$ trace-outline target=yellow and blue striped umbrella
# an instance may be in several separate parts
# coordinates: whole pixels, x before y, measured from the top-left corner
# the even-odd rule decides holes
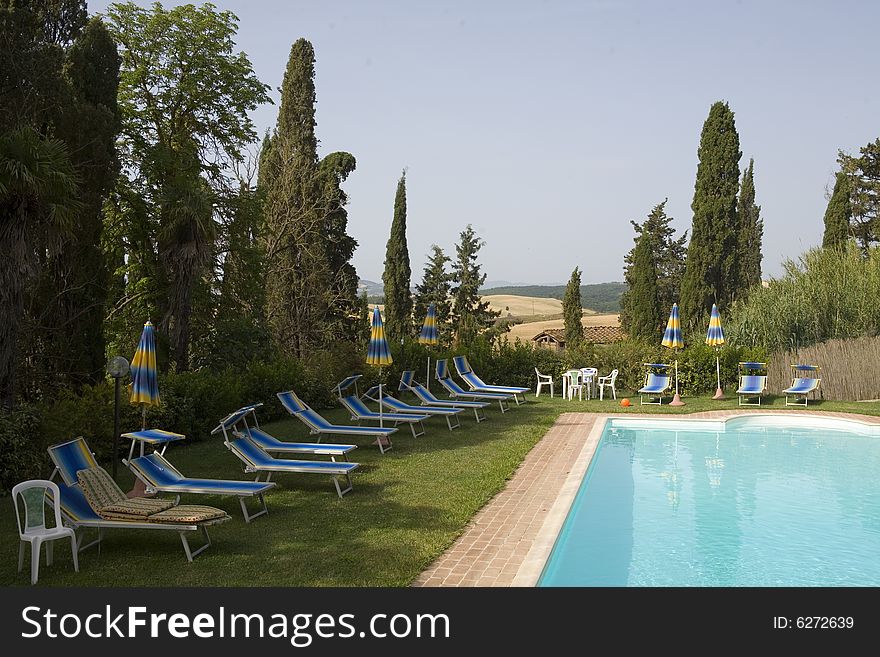
[[[157,365],[154,328],[152,323],[148,320],[145,325],[131,365],[132,382],[130,400],[131,404],[156,405],[160,404],[157,374]]]
[[[429,346],[435,346],[439,344],[439,336],[437,327],[436,312],[435,304],[431,303],[428,308],[427,313],[418,339],[418,343]]]
[[[725,344],[725,338],[721,324],[720,315],[716,304],[713,303],[707,335],[705,342],[708,346],[715,347],[719,347]]]
[[[661,344],[665,347],[671,348],[676,350],[683,347],[683,342],[680,324],[678,306],[676,302],[672,308],[667,324]],[[678,376],[678,363],[676,356],[675,365],[675,395],[670,405],[678,406],[683,405],[679,395]]]
[[[678,306],[676,302],[672,308],[667,324],[661,344],[666,347],[675,349],[683,347],[683,342],[680,324]]]
[[[370,365],[382,367],[392,364],[392,359],[388,344],[386,339],[379,308],[375,306],[372,319],[370,339],[366,363]]]
[[[716,348],[716,363],[717,387],[714,399],[718,400],[723,399],[723,391],[721,387],[720,374],[720,360],[718,354],[718,349],[725,344],[725,338],[721,324],[720,315],[716,304],[713,304],[711,312],[709,325],[705,342],[709,346]]]

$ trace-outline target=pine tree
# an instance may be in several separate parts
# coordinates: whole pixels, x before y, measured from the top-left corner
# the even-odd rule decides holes
[[[447,326],[450,320],[451,306],[450,294],[452,277],[446,268],[450,260],[439,246],[433,245],[424,270],[421,283],[416,286],[416,292],[414,302],[414,314],[416,318],[425,318],[429,304],[435,305],[437,323],[440,330],[441,340],[445,334],[442,327]]]
[[[754,167],[754,159],[750,159],[749,165],[743,175],[738,202],[739,227],[737,240],[738,246],[737,268],[739,284],[739,289],[734,292],[739,296],[744,296],[751,288],[761,284],[761,273],[763,222],[760,216],[761,207],[755,204]]]
[[[822,246],[828,248],[843,246],[848,240],[851,234],[850,229],[850,224],[852,217],[852,208],[850,198],[851,189],[848,175],[841,171],[836,174],[835,183],[832,194],[829,200],[824,217],[824,223],[825,227]]]
[[[867,251],[870,245],[880,240],[880,138],[859,149],[859,156],[852,156],[841,151],[838,158],[842,171],[848,178],[851,217],[849,232],[855,237],[863,251]]]
[[[625,257],[625,272],[624,276],[628,289],[622,296],[620,301],[621,309],[620,317],[621,325],[625,332],[631,333],[630,323],[633,309],[631,290],[635,286],[632,273],[636,249],[642,235],[648,236],[656,273],[657,302],[660,309],[669,308],[680,299],[681,281],[685,266],[687,231],[679,238],[675,238],[675,229],[670,225],[674,218],[666,216],[665,209],[667,198],[663,201],[654,207],[643,223],[631,222],[636,234],[633,248]],[[658,314],[657,325],[658,330],[664,326],[665,318]],[[644,318],[644,313],[640,313],[640,317]]]
[[[453,282],[452,293],[453,300],[452,321],[456,346],[467,345],[476,337],[487,330],[494,319],[500,316],[499,312],[490,310],[490,304],[481,300],[479,292],[487,278],[477,261],[478,253],[485,242],[477,236],[470,223],[460,235],[460,240],[456,247],[456,257],[452,267]]]
[[[584,331],[582,322],[583,312],[581,296],[581,271],[576,267],[573,271],[566,287],[562,303],[566,349],[578,349],[584,344]]]
[[[264,249],[266,256],[266,313],[274,342],[283,353],[302,357],[321,344],[332,276],[327,259],[323,231],[326,226],[326,218],[321,210],[323,193],[318,165],[315,113],[315,54],[311,43],[300,38],[292,46],[281,90],[282,95],[276,127],[271,139],[264,141],[265,153],[261,160],[260,186],[264,194]]]
[[[683,323],[693,326],[701,326],[706,318],[713,302],[725,307],[737,291],[736,269],[737,255],[737,196],[740,176],[739,163],[741,155],[733,113],[727,104],[719,101],[713,104],[703,127],[698,154],[699,158],[692,209],[694,214],[681,293],[681,315]]]
[[[660,330],[663,320],[663,312],[659,298],[658,275],[651,233],[643,232],[637,239],[632,255],[632,262],[627,275],[627,321],[624,329],[628,335],[634,339],[654,343],[660,336]]]
[[[383,277],[385,304],[385,331],[390,341],[397,342],[412,335],[413,319],[413,302],[410,288],[411,272],[406,233],[407,208],[406,197],[406,175],[405,170],[398,182],[395,197],[393,218],[390,235],[386,247],[385,267]]]

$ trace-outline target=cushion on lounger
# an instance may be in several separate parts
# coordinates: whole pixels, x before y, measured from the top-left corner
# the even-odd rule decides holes
[[[101,508],[126,501],[126,496],[105,470],[98,466],[80,470],[77,474],[77,479],[90,506],[97,511]]]
[[[150,522],[169,523],[180,523],[185,524],[203,522],[226,517],[226,512],[220,509],[214,507],[199,505],[180,505],[173,508],[151,515],[148,519]]]
[[[172,508],[174,506],[174,502],[170,500],[142,498],[132,498],[120,503],[106,506],[100,508],[99,512],[102,516],[108,513],[121,514],[144,517]]]
[[[77,476],[80,486],[87,501],[94,511],[103,517],[145,518],[150,515],[173,507],[174,503],[168,500],[141,498],[128,499],[108,473],[102,467],[93,467],[78,471]]]

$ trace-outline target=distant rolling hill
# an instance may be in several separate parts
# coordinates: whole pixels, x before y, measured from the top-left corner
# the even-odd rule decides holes
[[[620,311],[620,296],[626,288],[625,282],[609,282],[599,284],[583,285],[581,288],[582,306],[596,311],[600,313],[615,313]],[[565,285],[551,286],[528,285],[526,286],[518,286],[498,287],[482,289],[480,293],[485,296],[492,295],[511,295],[527,297],[562,299],[565,291]]]

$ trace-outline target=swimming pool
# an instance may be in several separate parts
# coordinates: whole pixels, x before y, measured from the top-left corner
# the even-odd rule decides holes
[[[539,579],[538,586],[880,586],[880,427],[840,420],[799,416],[771,415],[733,418],[727,421],[608,419],[598,446]]]

